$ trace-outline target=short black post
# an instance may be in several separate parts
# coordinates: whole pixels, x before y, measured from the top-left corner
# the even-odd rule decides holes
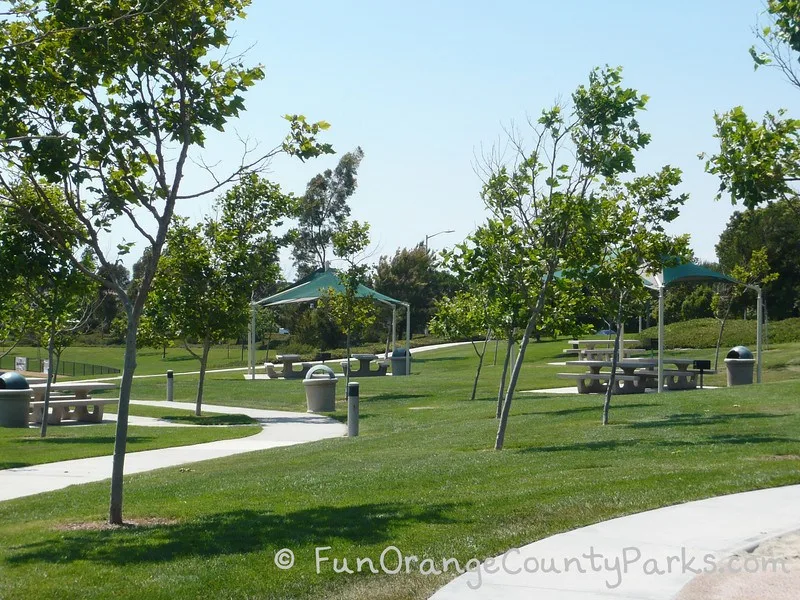
[[[348,429],[348,437],[357,437],[359,432],[359,382],[349,382],[347,392],[348,408],[347,421]]]
[[[711,360],[696,360],[692,362],[694,368],[700,371],[699,376],[700,374],[700,389],[703,389],[703,382],[704,370],[711,368]]]
[[[174,401],[174,374],[173,370],[167,370],[166,374],[167,376],[167,401]]]

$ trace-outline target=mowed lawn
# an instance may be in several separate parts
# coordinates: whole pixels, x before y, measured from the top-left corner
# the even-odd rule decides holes
[[[347,558],[352,569],[357,558],[370,558],[376,563],[387,546],[441,564],[444,558],[457,558],[462,565],[559,532],[617,516],[684,501],[757,488],[800,483],[800,380],[788,380],[730,389],[614,397],[610,426],[601,427],[599,397],[518,394],[512,412],[505,451],[492,450],[497,425],[494,416],[500,366],[492,366],[493,348],[475,401],[468,401],[476,362],[469,346],[418,355],[410,377],[362,379],[361,436],[264,451],[126,478],[125,518],[140,525],[113,530],[101,527],[107,509],[108,483],[97,483],[0,504],[0,598],[359,598],[425,598],[454,575],[421,575],[417,569],[397,574],[333,573],[331,561],[315,568],[315,548],[329,557]],[[305,404],[301,381],[245,381],[241,373],[212,375],[207,388],[208,403],[301,410]],[[565,368],[545,365],[559,355],[563,343],[533,345],[518,389],[564,386],[552,376]],[[135,382],[134,399],[163,399],[164,381],[143,379]],[[275,553],[286,547],[295,552],[294,568],[282,571],[275,566]],[[193,399],[195,378],[176,377],[177,399]]]
[[[49,425],[46,438],[41,438],[39,426],[27,428],[0,428],[0,469],[24,467],[46,463],[113,454],[116,423],[106,421],[101,424],[82,424],[66,422],[60,425]],[[193,411],[183,410],[172,407],[162,408],[132,405],[130,411],[132,415],[157,418],[176,423],[198,425],[238,425],[234,427],[154,427],[131,425],[129,429],[127,451],[132,452],[188,445],[249,436],[261,432],[261,427],[252,419],[243,415],[217,415],[207,412],[201,417],[195,417]],[[105,415],[116,412],[116,405],[107,405]]]

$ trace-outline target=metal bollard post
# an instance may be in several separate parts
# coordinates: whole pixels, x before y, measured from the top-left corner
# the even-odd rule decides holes
[[[174,401],[174,374],[173,370],[167,370],[166,374],[167,376],[167,401]]]
[[[348,428],[348,437],[357,437],[359,430],[359,383],[355,382],[350,382],[348,386],[347,398],[348,400],[348,416],[347,420]]]

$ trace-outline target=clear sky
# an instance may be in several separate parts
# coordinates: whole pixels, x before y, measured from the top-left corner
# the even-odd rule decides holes
[[[265,148],[278,144],[287,131],[281,114],[298,113],[333,124],[326,137],[340,154],[361,146],[366,154],[359,173],[359,187],[351,202],[353,217],[371,223],[375,257],[418,244],[428,234],[454,229],[429,241],[436,250],[463,240],[486,216],[478,194],[481,183],[473,171],[474,153],[496,141],[504,125],[523,122],[560,98],[567,99],[595,65],[623,65],[625,84],[651,97],[648,109],[640,120],[654,140],[638,161],[638,173],[650,172],[667,163],[683,169],[685,190],[691,197],[670,232],[691,234],[692,245],[699,258],[714,260],[714,246],[733,209],[728,201],[714,202],[718,180],[705,172],[697,153],[715,151],[713,114],[742,104],[752,117],[784,106],[796,115],[796,94],[775,70],[754,70],[747,49],[756,41],[752,31],[764,6],[757,0],[675,0],[668,2],[621,0],[388,2],[338,0],[286,2],[255,0],[246,20],[236,24],[235,49],[249,48],[248,61],[265,65],[266,79],[246,95],[247,114],[208,142],[209,162],[220,161],[220,171],[235,163],[241,148],[236,135],[258,139]],[[268,177],[301,195],[309,178],[339,161],[333,156],[305,163],[281,158],[273,163]],[[179,213],[196,217],[208,213],[211,199],[180,204]],[[189,188],[203,182],[201,173],[186,178]],[[289,261],[283,261],[288,276],[292,274]]]

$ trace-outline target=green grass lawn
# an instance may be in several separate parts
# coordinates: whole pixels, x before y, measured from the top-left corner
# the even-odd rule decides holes
[[[505,451],[491,451],[496,431],[494,410],[500,366],[487,365],[476,402],[468,401],[475,362],[469,347],[419,355],[412,366],[414,377],[362,379],[361,437],[342,438],[193,464],[189,470],[173,468],[127,477],[125,518],[141,525],[114,530],[101,527],[107,511],[108,483],[91,484],[0,504],[0,598],[267,598],[276,599],[325,598],[365,599],[425,598],[453,575],[333,574],[330,561],[315,573],[315,548],[329,546],[328,557],[377,559],[390,544],[421,558],[468,560],[493,555],[552,534],[621,515],[715,495],[800,482],[800,380],[728,389],[615,397],[609,426],[602,428],[599,397],[517,395],[510,420]],[[208,380],[208,403],[302,410],[304,397],[301,381],[245,381],[241,375],[219,374]],[[564,385],[551,375],[565,368],[543,364],[559,355],[563,343],[534,344],[519,389]],[[163,381],[137,380],[133,397],[163,399]],[[293,570],[281,571],[273,564],[276,551],[290,547],[297,557]],[[193,399],[193,377],[176,378],[177,399]]]
[[[115,423],[77,425],[73,424],[52,425],[48,427],[46,439],[40,438],[38,427],[26,429],[10,429],[0,428],[0,469],[22,467],[59,461],[113,454]],[[242,427],[222,428],[183,428],[131,426],[129,430],[128,451],[132,452],[244,437],[258,433],[261,429],[254,420],[244,415],[224,415],[204,413],[202,417],[195,417],[193,412],[174,408],[166,408],[132,405],[130,411],[132,415],[153,417],[182,423],[202,425],[247,425]],[[108,406],[105,413],[114,413],[117,406]]]

